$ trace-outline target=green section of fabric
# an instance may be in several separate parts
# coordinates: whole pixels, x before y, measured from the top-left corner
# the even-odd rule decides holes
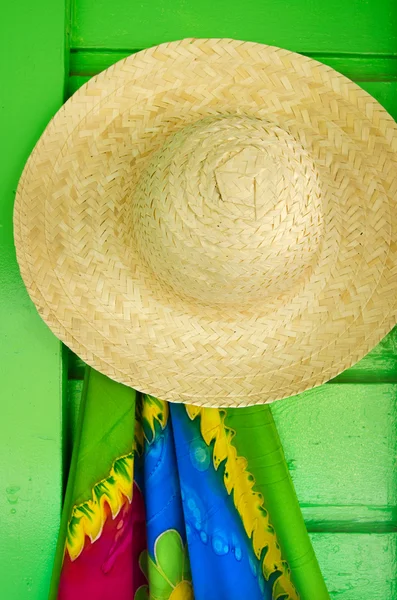
[[[155,549],[156,562],[160,565],[166,579],[175,585],[183,579],[183,571],[185,551],[181,538],[178,532],[174,530],[170,530],[158,538],[156,542]]]
[[[136,391],[118,383],[92,369],[88,369],[88,373],[85,382],[85,393],[79,417],[82,422],[82,429],[78,452],[72,502],[77,505],[88,499],[95,484],[108,476],[116,457],[126,455],[132,451],[131,441],[134,428]]]
[[[248,463],[247,469],[255,479],[254,489],[262,495],[272,524],[275,529],[282,552],[291,569],[291,576],[302,600],[329,600],[329,596],[305,526],[299,505],[270,408],[266,406],[238,409],[226,409],[225,425],[234,431],[232,441],[238,455],[245,458]]]
[[[156,540],[155,545],[155,555],[153,560],[146,550],[140,555],[140,566],[145,575],[148,580],[149,584],[142,586],[137,590],[134,600],[148,599],[151,600],[193,600],[193,593],[187,548],[183,543],[180,534],[174,529],[165,530]]]

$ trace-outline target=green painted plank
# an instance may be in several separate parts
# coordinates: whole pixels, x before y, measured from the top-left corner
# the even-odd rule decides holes
[[[370,505],[343,505],[339,506],[331,505],[300,505],[307,528],[310,532],[359,533],[388,533],[397,531],[397,506],[378,506]]]
[[[62,394],[64,375],[61,344],[41,321],[23,286],[16,263],[12,234],[12,209],[16,186],[25,161],[46,124],[63,102],[65,73],[65,2],[19,0],[2,5],[1,37],[2,81],[0,112],[0,126],[2,134],[0,192],[0,323],[1,337],[0,354],[2,410],[0,424],[1,449],[0,454],[0,526],[1,530],[0,559],[1,596],[11,600],[42,600],[47,594],[60,517],[62,490]]]
[[[397,3],[393,0],[329,0],[325,2],[314,2],[310,0],[248,0],[244,2],[225,0],[175,0],[171,3],[167,0],[153,0],[149,2],[131,2],[127,0],[76,0],[73,24],[72,47],[96,47],[116,49],[142,48],[163,42],[188,37],[229,37],[271,44],[302,52],[332,52],[377,53],[393,54],[397,52]]]
[[[367,506],[381,513],[390,507],[394,513],[397,502],[396,470],[397,440],[396,435],[397,413],[397,384],[334,384],[322,386],[299,395],[273,404],[272,410],[301,506],[307,507],[306,519],[310,518],[310,512],[314,507],[330,505],[339,509],[339,521],[350,521],[354,530],[355,519],[369,523],[372,519],[366,513]],[[381,521],[395,520],[394,515],[381,517]],[[351,511],[351,506],[365,507]],[[387,527],[393,527],[391,522]]]
[[[307,53],[305,54],[331,67],[358,83],[361,82],[397,81],[397,54],[392,56],[384,56],[365,54],[336,55],[331,53],[326,54],[318,53]]]
[[[305,53],[310,57],[326,64],[356,81],[397,81],[397,55],[393,56],[366,55],[340,55],[317,53]],[[79,49],[71,51],[70,62],[70,75],[94,75],[107,68],[116,62],[125,58],[130,55],[139,51],[138,49],[122,50],[124,51],[117,50],[111,51],[99,49]]]
[[[316,533],[311,535],[313,545],[321,567],[332,600],[395,600],[397,596],[397,563],[396,559],[397,537],[395,533],[385,534],[324,534]]]
[[[67,96],[69,97],[74,93],[84,84],[91,79],[91,76],[70,76],[67,83]]]

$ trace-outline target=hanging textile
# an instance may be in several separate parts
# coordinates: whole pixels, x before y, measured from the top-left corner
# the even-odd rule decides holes
[[[329,598],[305,528],[269,406],[238,409],[203,408],[182,404],[171,404],[137,392],[113,381],[91,369],[87,369],[60,533],[50,598],[61,600],[223,600],[294,600],[301,599],[320,600]]]

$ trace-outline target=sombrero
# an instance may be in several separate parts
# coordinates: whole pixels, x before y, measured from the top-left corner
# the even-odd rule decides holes
[[[334,70],[311,59],[283,49],[228,39],[189,39],[155,46],[122,60],[85,84],[61,109],[47,127],[27,163],[18,188],[14,215],[17,256],[24,282],[42,318],[65,344],[97,370],[124,384],[169,401],[221,407],[263,403],[296,394],[329,380],[364,356],[397,322],[397,125],[371,96]]]

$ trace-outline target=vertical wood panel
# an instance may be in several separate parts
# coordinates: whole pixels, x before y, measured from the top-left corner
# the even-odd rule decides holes
[[[0,48],[2,79],[0,110],[1,145],[0,150],[0,332],[1,413],[0,426],[0,596],[9,600],[44,600],[47,595],[60,515],[62,492],[62,404],[64,375],[62,346],[40,319],[23,286],[16,263],[12,231],[12,209],[17,183],[25,161],[46,124],[63,102],[65,78],[65,26],[67,13],[64,1],[42,0],[20,0],[2,5]]]

